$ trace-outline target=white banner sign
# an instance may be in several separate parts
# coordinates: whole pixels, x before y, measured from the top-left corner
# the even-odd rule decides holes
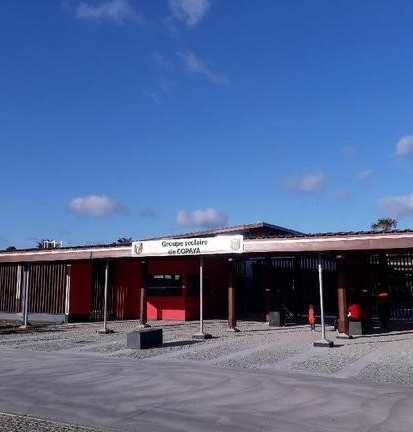
[[[239,235],[227,236],[223,235],[214,237],[198,238],[172,239],[156,240],[152,240],[132,243],[132,256],[190,256],[197,255],[218,254],[243,253],[243,236]]]

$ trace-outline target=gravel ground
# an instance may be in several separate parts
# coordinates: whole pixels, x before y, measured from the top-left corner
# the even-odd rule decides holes
[[[276,350],[272,347],[265,349],[265,348],[251,354],[237,358],[231,358],[224,361],[218,361],[217,365],[221,366],[256,369],[271,364],[276,363],[299,353],[302,352],[303,347],[296,345],[285,345],[280,344]]]
[[[302,362],[295,363],[292,367],[293,370],[316,375],[333,375],[347,365],[356,361],[368,354],[377,349],[377,347],[373,344],[359,345],[347,344],[347,345],[328,350],[318,355],[312,357]]]
[[[352,339],[336,339],[336,333],[328,326],[325,337],[336,342],[333,349],[313,348],[313,342],[321,337],[320,328],[315,332],[311,332],[307,326],[291,326],[280,328],[273,328],[260,321],[238,321],[238,327],[242,332],[236,333],[227,331],[227,322],[223,320],[205,321],[205,332],[212,333],[213,339],[201,341],[194,341],[191,336],[199,331],[198,322],[187,322],[159,321],[151,323],[153,327],[163,328],[164,345],[160,347],[144,350],[136,350],[126,349],[126,334],[138,328],[137,321],[115,321],[108,324],[114,333],[102,335],[95,332],[103,327],[101,323],[76,324],[32,327],[26,330],[8,325],[0,326],[0,347],[38,351],[81,352],[137,359],[149,359],[199,362],[207,364],[238,368],[272,368],[294,373],[352,378],[368,382],[413,384],[413,330],[406,329],[364,336]]]
[[[411,346],[408,351],[396,352],[391,353],[385,352],[381,355],[377,362],[373,362],[363,369],[357,376],[360,380],[379,383],[393,383],[413,385],[413,349]]]
[[[29,432],[57,432],[55,431],[64,432],[107,432],[107,429],[98,428],[89,426],[82,426],[74,424],[69,424],[51,420],[41,419],[23,415],[19,415],[0,413],[0,432],[22,431]]]

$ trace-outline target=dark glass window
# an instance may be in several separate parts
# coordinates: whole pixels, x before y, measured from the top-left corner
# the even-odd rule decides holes
[[[188,295],[191,296],[198,296],[199,298],[200,284],[200,276],[198,275],[188,275]],[[203,276],[203,296],[207,296],[211,295],[210,282],[208,278],[208,277]]]
[[[181,275],[177,274],[155,274],[153,275],[148,275],[147,294],[149,296],[182,296],[182,280]]]

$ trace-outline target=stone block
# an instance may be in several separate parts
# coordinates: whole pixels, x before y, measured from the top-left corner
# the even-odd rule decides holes
[[[269,314],[269,326],[272,327],[280,327],[284,325],[283,313],[279,311],[270,311]]]
[[[361,321],[357,320],[349,320],[349,335],[354,336],[363,334],[363,326]]]
[[[134,349],[146,349],[154,347],[161,346],[163,342],[163,334],[162,329],[145,328],[135,331],[131,332],[127,334],[127,348]]]

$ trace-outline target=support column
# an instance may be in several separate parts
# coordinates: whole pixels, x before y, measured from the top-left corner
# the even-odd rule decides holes
[[[28,320],[29,308],[29,284],[30,270],[28,265],[24,265],[23,270],[23,296],[22,300],[23,324],[20,328],[27,328],[29,324]]]
[[[336,258],[338,277],[337,297],[338,299],[338,329],[339,335],[348,335],[347,303],[346,274],[346,270],[345,257],[339,254]]]
[[[235,280],[235,262],[233,258],[229,258],[228,261],[228,327],[229,325],[228,331],[239,332],[236,326],[237,325],[236,312],[236,296],[235,289],[236,291]]]
[[[261,269],[263,269],[263,273],[262,278],[263,276],[264,292],[265,314],[265,319],[268,323],[270,320],[271,296],[271,257],[266,257],[264,266],[261,266]]]
[[[203,262],[203,258],[201,255],[200,260],[199,285],[199,296],[200,302],[199,306],[200,316],[200,325],[199,332],[191,336],[195,339],[209,339],[213,336],[212,335],[204,332],[203,311]]]
[[[21,296],[22,276],[22,266],[20,265],[19,264],[17,269],[16,286],[15,307],[15,312],[17,313],[22,312],[23,314],[23,309],[21,300]]]
[[[322,334],[320,340],[314,342],[313,345],[316,347],[328,347],[330,348],[334,346],[334,342],[326,339],[325,334],[325,320],[324,309],[323,286],[323,260],[321,256],[319,256],[318,263],[319,287],[320,303],[321,325]]]
[[[108,288],[109,267],[109,261],[105,261],[105,270],[104,291],[104,325],[102,330],[98,330],[97,332],[98,334],[102,334],[113,333],[113,330],[107,328],[107,318]]]
[[[67,323],[69,322],[70,306],[70,296],[71,276],[71,264],[67,264],[66,267],[66,277],[65,298],[65,322]]]
[[[140,326],[145,328],[150,326],[147,322],[147,278],[148,280],[147,273],[147,262],[142,260],[141,265],[141,279],[140,302]]]

